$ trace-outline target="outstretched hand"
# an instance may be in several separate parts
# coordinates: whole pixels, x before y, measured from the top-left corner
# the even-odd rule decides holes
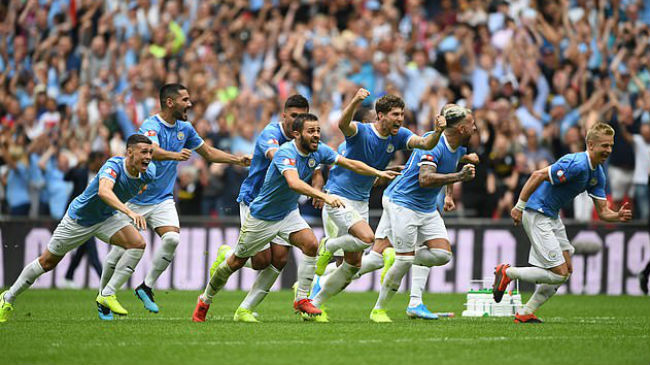
[[[621,207],[617,213],[618,213],[618,217],[620,222],[626,222],[632,219],[632,212],[630,208],[629,210],[629,203],[625,202]]]

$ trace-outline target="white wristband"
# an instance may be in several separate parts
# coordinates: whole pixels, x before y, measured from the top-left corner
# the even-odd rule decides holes
[[[521,211],[523,211],[525,209],[527,202],[520,199],[519,199],[515,206],[515,208]]]

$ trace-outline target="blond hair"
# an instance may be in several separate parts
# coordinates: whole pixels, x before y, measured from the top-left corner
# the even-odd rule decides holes
[[[599,138],[603,136],[614,136],[615,132],[613,128],[609,125],[605,123],[601,122],[596,122],[588,131],[586,137],[586,142],[592,141]]]
[[[471,114],[471,110],[467,108],[458,105],[456,104],[450,103],[443,106],[441,110],[441,115],[445,117],[448,126],[452,126],[465,119],[469,115]]]

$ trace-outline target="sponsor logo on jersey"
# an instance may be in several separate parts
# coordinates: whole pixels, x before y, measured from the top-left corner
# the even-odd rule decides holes
[[[423,155],[422,158],[422,160],[433,161],[434,159],[435,158],[431,155]]]
[[[296,162],[296,160],[294,159],[286,158],[281,162],[285,165],[295,166]]]
[[[138,193],[138,195],[143,193],[143,192],[147,190],[147,185],[145,185],[147,184],[143,185],[140,189]]]
[[[267,141],[267,144],[279,145],[279,143],[277,139],[273,138],[272,138]]]
[[[117,178],[117,174],[116,171],[115,171],[111,168],[107,168],[106,171],[106,173],[110,175],[111,177],[116,178]]]
[[[185,136],[184,132],[180,131],[177,134],[177,139],[180,141],[184,139],[185,137]]]
[[[148,136],[155,136],[157,135],[156,131],[152,130],[148,130],[145,135]]]
[[[386,149],[387,154],[388,153],[391,153],[395,151],[395,148],[393,144],[391,143],[389,143]]]
[[[315,159],[311,158],[308,161],[308,165],[310,168],[314,168],[316,166],[316,162]]]
[[[563,170],[558,170],[556,173],[558,180],[563,183],[567,181],[565,174]]]

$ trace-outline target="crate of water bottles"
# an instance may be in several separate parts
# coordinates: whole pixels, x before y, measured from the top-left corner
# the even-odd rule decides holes
[[[470,283],[470,290],[468,291],[465,305],[466,309],[462,313],[462,317],[507,317],[514,316],[516,312],[522,308],[522,302],[519,288],[518,281],[513,281],[514,290],[511,289],[505,292],[502,300],[499,304],[494,301],[491,287],[492,283],[492,279],[485,279],[481,280],[472,280]]]

